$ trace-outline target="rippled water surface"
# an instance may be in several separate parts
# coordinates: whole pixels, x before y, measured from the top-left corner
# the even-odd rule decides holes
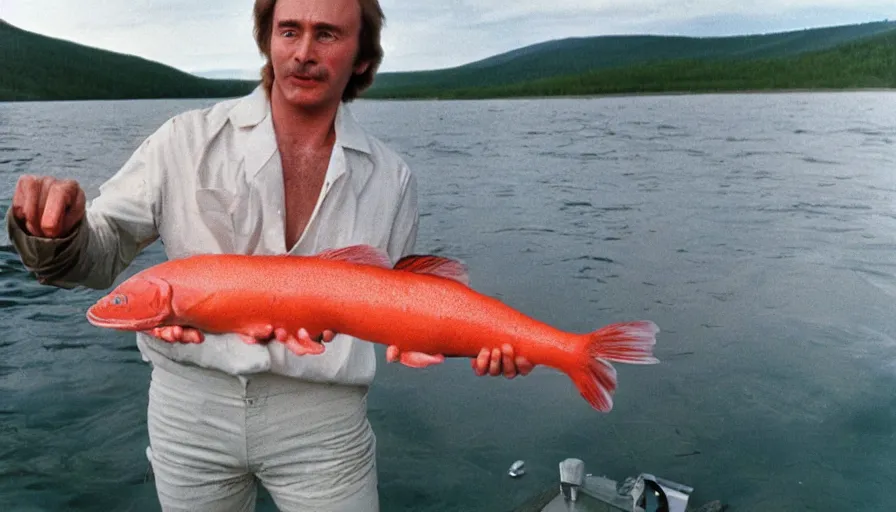
[[[470,265],[473,287],[566,330],[587,331],[617,320],[648,318],[660,324],[657,367],[620,366],[616,408],[607,416],[591,410],[564,375],[545,368],[519,379],[475,377],[467,361],[455,360],[424,371],[382,364],[370,397],[370,417],[378,436],[383,511],[507,511],[556,480],[558,461],[570,456],[584,459],[589,471],[621,479],[645,471],[695,486],[697,503],[721,498],[737,510],[883,510],[892,507],[891,487],[896,475],[896,377],[896,210],[896,93],[870,93],[689,96],[453,102],[360,102],[353,107],[358,119],[407,158],[420,180],[422,222],[418,250],[462,258]],[[147,478],[145,412],[149,369],[140,359],[132,336],[92,328],[83,313],[102,291],[42,288],[24,271],[4,234],[0,234],[0,510],[158,510],[152,482]],[[91,196],[147,135],[174,113],[211,104],[212,100],[0,104],[0,214],[8,207],[18,174],[32,172],[78,178]],[[141,255],[126,275],[163,259],[158,243]],[[515,459],[526,459],[528,475],[516,481],[505,473]]]

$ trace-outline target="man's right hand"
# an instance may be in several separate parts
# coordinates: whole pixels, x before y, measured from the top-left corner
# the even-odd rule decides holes
[[[84,218],[86,207],[86,196],[78,182],[73,180],[62,180],[48,176],[22,175],[18,181],[11,206],[13,216],[23,224],[29,235],[48,238],[63,238],[71,233],[72,229]]]
[[[143,332],[170,343],[190,343],[196,344],[204,342],[204,336],[201,331],[190,327],[174,326],[167,326],[163,327],[157,327]]]
[[[275,329],[271,328],[270,333],[257,333],[254,337],[246,335],[244,337],[245,342],[252,344],[269,342],[275,339],[286,344],[288,349],[297,355],[305,355],[308,351],[307,347],[313,346],[317,343],[330,343],[335,337],[335,332],[331,330],[324,330],[318,339],[312,340],[307,330],[303,328],[298,331],[298,341],[290,340],[287,331],[283,329]],[[194,328],[182,326],[156,327],[142,332],[170,343],[181,343],[194,344],[203,343],[205,338],[202,332]]]

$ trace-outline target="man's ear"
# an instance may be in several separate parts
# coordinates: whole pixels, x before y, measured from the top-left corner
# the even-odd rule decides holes
[[[370,61],[362,61],[355,64],[354,71],[355,74],[360,75],[366,72],[370,65]]]

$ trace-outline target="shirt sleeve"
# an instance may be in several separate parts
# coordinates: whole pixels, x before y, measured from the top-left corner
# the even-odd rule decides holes
[[[400,195],[397,211],[393,224],[387,251],[394,262],[407,255],[412,253],[416,244],[419,220],[417,189],[417,181],[415,176],[405,165],[406,177],[405,184]]]
[[[31,236],[8,211],[6,222],[8,234],[25,267],[34,274],[41,283],[67,289],[81,286],[97,289],[108,288],[137,255],[159,237],[156,224],[159,190],[157,177],[164,162],[161,156],[165,139],[169,136],[170,121],[145,140],[118,172],[100,186],[99,195],[88,204],[84,218],[68,237],[55,239]]]

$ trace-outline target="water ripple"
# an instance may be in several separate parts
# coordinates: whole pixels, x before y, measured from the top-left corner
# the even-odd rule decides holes
[[[596,416],[562,374],[546,368],[521,379],[472,381],[468,364],[446,364],[424,373],[381,364],[370,396],[371,422],[379,437],[384,507],[390,510],[498,510],[527,497],[528,489],[507,478],[482,483],[523,457],[533,476],[551,480],[558,461],[570,454],[598,463],[603,474],[625,477],[633,458],[649,459],[656,474],[682,474],[706,496],[732,499],[732,508],[851,510],[858,495],[865,510],[889,507],[895,450],[885,437],[893,422],[889,389],[896,383],[896,321],[891,311],[896,292],[896,215],[893,210],[896,123],[889,109],[892,93],[661,96],[471,102],[357,102],[352,110],[363,124],[406,157],[419,178],[421,219],[417,249],[466,260],[476,288],[555,326],[584,333],[616,319],[650,318],[662,328],[657,348],[664,363],[648,368],[619,365],[619,391],[613,413]],[[157,508],[151,484],[145,485],[145,403],[148,372],[131,335],[95,329],[84,320],[84,311],[99,292],[38,286],[8,246],[0,249],[0,489],[0,494],[24,508],[126,510],[140,493],[149,493],[147,509]],[[92,191],[126,160],[142,139],[175,112],[214,102],[197,101],[0,104],[0,210],[6,207],[20,167],[50,169],[82,179]],[[583,431],[610,443],[584,443]],[[442,453],[465,461],[460,471]],[[428,476],[434,456],[442,470]],[[631,420],[646,413],[663,421]]]

